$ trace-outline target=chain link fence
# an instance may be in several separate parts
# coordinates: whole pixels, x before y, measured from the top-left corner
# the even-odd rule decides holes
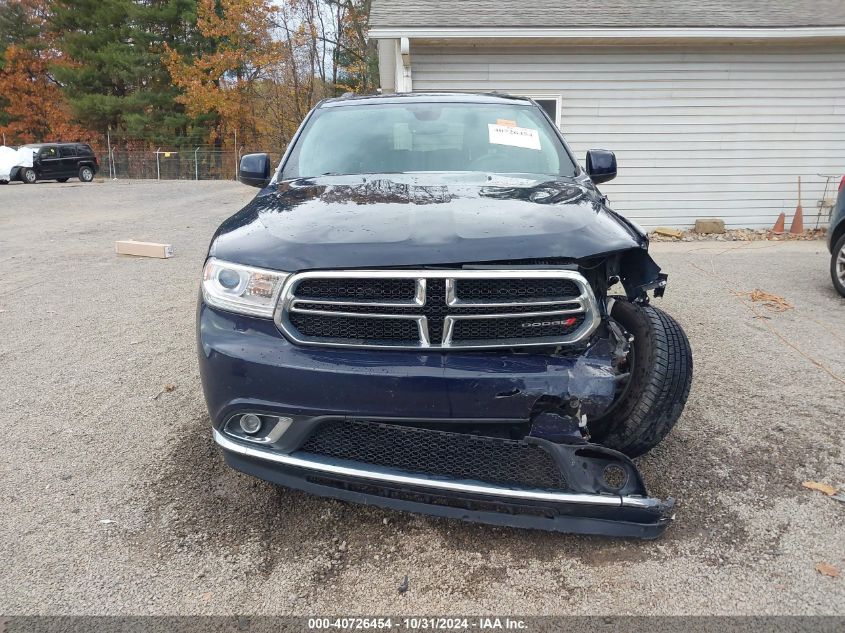
[[[220,149],[213,146],[201,146],[173,149],[160,148],[152,149],[133,149],[104,144],[94,149],[99,159],[101,176],[111,179],[205,180],[237,180],[240,158],[252,150],[238,149]],[[271,161],[280,159],[280,154],[271,154]]]

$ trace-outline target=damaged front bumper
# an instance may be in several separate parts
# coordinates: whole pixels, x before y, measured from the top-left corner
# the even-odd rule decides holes
[[[557,445],[570,487],[567,491],[519,488],[468,480],[446,479],[294,452],[285,454],[233,440],[216,430],[213,437],[223,450],[227,463],[237,470],[288,487],[323,496],[399,510],[497,525],[581,534],[650,539],[658,537],[671,521],[674,502],[671,498],[665,501],[648,497],[636,467],[623,456],[602,454],[608,450],[596,445],[567,446]],[[611,492],[607,483],[601,481],[609,466],[621,469],[627,479],[624,491]]]
[[[198,314],[201,376],[216,439],[231,467],[263,479],[319,495],[414,512],[508,526],[623,537],[656,538],[670,522],[673,501],[650,498],[636,467],[625,455],[581,440],[576,431],[580,416],[598,415],[612,402],[616,383],[612,345],[602,338],[577,353],[563,354],[503,350],[444,354],[424,352],[309,348],[290,344],[270,321],[223,312],[201,305]],[[238,419],[249,412],[268,420],[289,420],[283,428],[270,424],[254,437],[238,431]],[[321,444],[312,440],[321,429],[360,427],[360,446],[352,436],[329,437]],[[515,440],[496,430],[522,425],[526,431]],[[559,416],[574,399],[578,402],[577,415]],[[524,459],[529,452],[545,465]],[[567,420],[555,427],[555,415]],[[475,427],[493,431],[489,438]]]

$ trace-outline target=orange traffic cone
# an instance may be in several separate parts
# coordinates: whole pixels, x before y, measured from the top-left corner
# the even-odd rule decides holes
[[[791,224],[790,231],[791,234],[803,234],[804,230],[803,223],[803,212],[801,204],[801,180],[799,175],[798,180],[798,202],[794,216]]]
[[[785,229],[785,213],[781,212],[776,221],[771,231],[771,232],[776,234],[780,234],[784,233]]]

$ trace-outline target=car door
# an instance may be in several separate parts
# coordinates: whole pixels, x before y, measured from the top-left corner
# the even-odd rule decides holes
[[[60,146],[59,151],[61,160],[60,165],[61,173],[56,175],[58,177],[72,177],[77,175],[78,152],[76,147],[72,145],[66,145],[64,146]]]
[[[61,177],[61,160],[57,146],[44,146],[38,151],[36,170],[40,179],[51,179]]]

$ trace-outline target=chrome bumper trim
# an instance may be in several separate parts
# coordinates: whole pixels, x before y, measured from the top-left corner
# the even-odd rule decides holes
[[[431,478],[419,475],[411,475],[379,470],[364,470],[331,462],[297,457],[235,442],[215,429],[213,433],[215,442],[223,449],[245,456],[312,471],[395,484],[449,491],[525,500],[621,507],[654,508],[662,503],[657,499],[640,497],[627,497],[612,495],[573,493],[511,488],[489,484]]]

